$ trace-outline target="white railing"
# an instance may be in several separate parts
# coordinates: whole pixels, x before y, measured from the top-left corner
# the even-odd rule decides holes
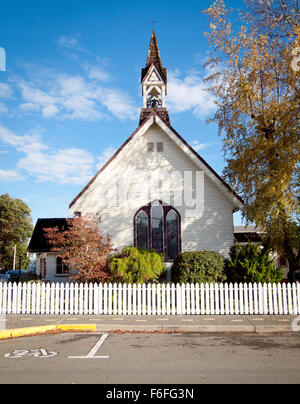
[[[81,284],[69,283],[65,284],[55,283],[50,284],[28,283],[0,283],[0,314],[83,315],[260,315],[300,315],[300,284],[226,284],[141,284],[126,285],[118,284]]]

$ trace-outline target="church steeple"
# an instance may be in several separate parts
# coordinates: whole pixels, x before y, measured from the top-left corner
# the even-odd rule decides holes
[[[167,93],[167,70],[163,67],[159,50],[156,34],[153,28],[147,57],[146,66],[142,70],[142,74],[141,78],[143,94],[143,107],[141,111],[140,124],[151,114],[154,108],[159,113],[161,117],[169,123],[169,117],[165,102],[165,100]]]

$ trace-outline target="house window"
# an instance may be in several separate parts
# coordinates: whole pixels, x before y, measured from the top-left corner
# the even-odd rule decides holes
[[[67,275],[69,274],[69,270],[68,266],[64,263],[61,257],[57,257],[56,262],[56,275]]]
[[[159,253],[163,253],[166,260],[172,261],[178,256],[181,250],[181,228],[180,215],[172,206],[166,205],[159,201],[156,201],[141,208],[136,214],[134,219],[135,239],[135,246],[145,249],[152,249]]]

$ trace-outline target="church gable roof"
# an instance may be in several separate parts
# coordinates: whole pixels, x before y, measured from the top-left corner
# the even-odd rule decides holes
[[[154,109],[151,113],[128,139],[124,143],[104,166],[100,170],[80,193],[76,197],[69,206],[71,208],[80,198],[102,173],[122,152],[137,135],[145,133],[153,124],[157,124],[177,145],[201,170],[203,170],[216,186],[230,199],[237,209],[241,209],[243,206],[243,201],[234,191],[212,168],[183,138],[178,134],[172,126],[167,123],[159,113],[159,112]]]

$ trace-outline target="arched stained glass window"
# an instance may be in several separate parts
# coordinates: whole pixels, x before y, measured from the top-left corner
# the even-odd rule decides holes
[[[149,232],[148,234],[149,228],[149,222],[147,214],[146,214],[143,210],[138,213],[136,220],[137,247],[145,249],[148,249],[149,243]]]
[[[135,246],[145,249],[152,249],[159,253],[163,253],[166,260],[171,261],[177,257],[181,251],[181,227],[180,216],[176,209],[159,201],[156,201],[140,208],[140,209],[136,214],[134,219],[135,239]]]
[[[164,218],[162,205],[157,201],[153,203],[151,211],[151,218],[152,240],[152,247],[155,251],[159,253],[163,253],[164,248],[163,237],[163,218]]]
[[[173,260],[178,256],[179,252],[179,219],[178,215],[174,210],[170,210],[168,214],[167,215],[166,223],[167,231],[167,258],[171,260]]]

